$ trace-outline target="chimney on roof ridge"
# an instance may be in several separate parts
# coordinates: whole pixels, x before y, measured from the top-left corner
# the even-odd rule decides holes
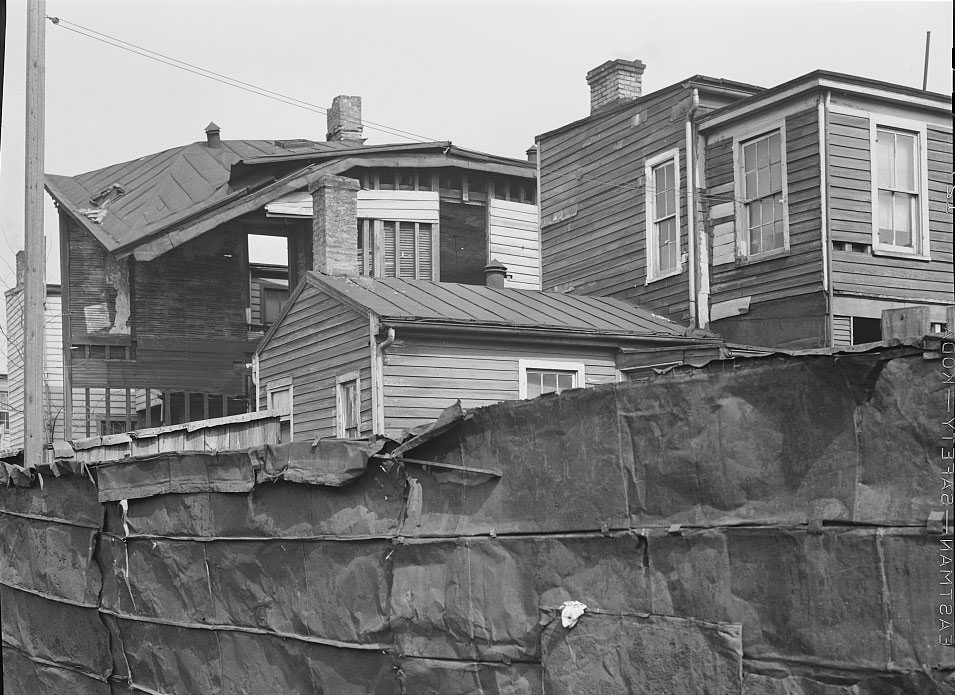
[[[538,156],[538,146],[535,144],[526,150],[527,161],[531,163],[536,163]]]
[[[218,125],[211,121],[205,130],[207,140],[206,144],[208,148],[218,149],[222,147],[220,136],[220,129]]]
[[[327,129],[326,140],[340,142],[352,145],[360,145],[364,143],[361,110],[361,96],[354,96],[340,95],[335,97],[327,113]]]
[[[591,90],[591,114],[618,103],[639,98],[642,93],[642,75],[645,69],[645,64],[639,60],[630,61],[621,59],[615,59],[606,62],[588,72],[586,78]]]

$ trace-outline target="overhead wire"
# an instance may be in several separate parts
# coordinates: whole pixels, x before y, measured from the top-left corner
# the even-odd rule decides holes
[[[235,78],[202,67],[89,28],[61,18],[48,16],[47,19],[54,25],[80,35],[140,56],[196,75],[295,107],[324,114],[328,112],[327,108],[302,100]],[[419,142],[432,142],[443,141],[438,138],[433,138],[372,121],[363,120],[362,125],[376,131]]]
[[[47,16],[51,23],[66,30],[171,67],[292,106],[317,113],[327,114],[327,108],[302,100],[187,62],[61,18]],[[572,173],[559,172],[551,170],[549,174],[624,190],[655,192],[655,187],[644,184],[619,183]],[[376,131],[418,142],[435,142],[440,140],[372,121],[363,120],[363,126]],[[695,195],[710,202],[750,202],[738,198],[721,195],[708,194],[698,190]]]

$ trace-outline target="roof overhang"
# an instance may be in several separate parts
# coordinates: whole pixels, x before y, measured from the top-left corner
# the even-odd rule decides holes
[[[854,76],[822,71],[815,71],[719,109],[699,118],[698,123],[700,131],[713,129],[775,107],[808,94],[830,91],[862,97],[882,102],[951,115],[952,101],[949,96]]]

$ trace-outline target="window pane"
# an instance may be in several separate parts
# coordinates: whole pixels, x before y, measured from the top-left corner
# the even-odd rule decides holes
[[[418,190],[425,191],[432,191],[432,174],[430,170],[422,170],[417,172]]]
[[[574,379],[573,374],[567,373],[558,373],[558,393],[564,390],[573,388],[573,383]]]
[[[757,227],[762,223],[761,212],[761,206],[758,201],[747,205],[747,208],[749,212],[749,228]]]
[[[382,169],[378,171],[379,179],[379,188],[382,190],[394,190],[395,186],[395,169]]]
[[[888,191],[880,190],[878,207],[879,211],[879,239],[880,243],[890,244],[894,243],[893,204],[893,194]]]
[[[402,190],[410,191],[415,189],[415,172],[412,170],[399,170],[398,180],[399,178],[399,189]]]
[[[915,182],[915,137],[904,134],[896,134],[896,187],[913,193],[916,189]]]
[[[757,197],[757,175],[755,171],[745,174],[744,193],[744,198],[751,199]]]
[[[749,144],[744,146],[743,150],[744,168],[744,172],[749,172],[754,171],[757,167],[756,148],[756,144]]]
[[[781,160],[781,138],[779,133],[775,133],[769,137],[769,159],[771,163],[779,163]]]
[[[883,187],[894,187],[895,181],[894,173],[895,167],[894,134],[883,131],[877,131],[878,186]]]
[[[895,245],[902,246],[912,246],[911,204],[912,196],[896,193],[894,196],[894,214],[895,236]]]
[[[541,375],[542,393],[550,393],[556,390],[557,384],[557,375],[553,372],[546,372]]]
[[[782,191],[781,170],[781,164],[777,162],[770,166],[770,190],[773,192]]]
[[[757,164],[760,169],[768,166],[770,162],[769,153],[769,142],[766,138],[760,140],[756,143],[757,147]]]
[[[526,377],[527,381],[527,398],[534,398],[540,396],[542,392],[541,387],[541,374],[532,370],[528,370]]]
[[[770,184],[770,178],[768,170],[760,169],[758,176],[757,197],[763,197],[768,195],[771,193]]]

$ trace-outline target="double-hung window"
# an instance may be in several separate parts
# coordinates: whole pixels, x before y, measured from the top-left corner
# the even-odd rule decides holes
[[[927,176],[927,163],[924,151],[924,125],[896,122],[892,120],[879,119],[870,122],[872,161],[873,251],[928,257],[928,220],[927,197],[924,193]]]
[[[645,164],[646,200],[646,256],[647,262],[646,283],[680,273],[682,268],[680,243],[679,178],[679,151],[674,149],[647,160]]]
[[[361,434],[360,379],[358,370],[337,376],[336,379],[336,436],[343,438],[358,438]]]
[[[784,144],[781,130],[777,130],[742,142],[739,147],[738,158],[738,175],[741,212],[738,221],[740,226],[738,251],[741,257],[748,258],[785,251],[788,247],[787,213],[785,202],[786,196],[784,150]]]
[[[535,398],[543,394],[552,393],[558,394],[566,390],[582,387],[585,382],[584,364],[580,363],[560,361],[519,360],[519,373],[520,380],[519,395],[521,399]]]

